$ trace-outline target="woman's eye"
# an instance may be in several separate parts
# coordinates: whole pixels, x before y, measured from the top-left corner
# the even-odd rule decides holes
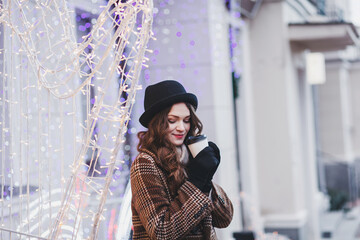
[[[172,120],[168,119],[168,122],[171,123],[175,123],[175,120]]]
[[[190,119],[185,119],[184,122],[186,123],[190,123]]]

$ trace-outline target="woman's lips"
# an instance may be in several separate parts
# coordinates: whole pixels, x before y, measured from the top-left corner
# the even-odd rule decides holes
[[[182,134],[174,134],[174,136],[178,139],[182,139],[184,135]]]

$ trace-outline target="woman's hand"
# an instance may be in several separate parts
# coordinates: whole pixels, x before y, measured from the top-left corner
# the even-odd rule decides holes
[[[206,147],[196,155],[195,159],[190,155],[189,162],[187,166],[187,170],[189,181],[202,191],[205,192],[209,192],[212,186],[211,181],[219,165],[220,161],[220,152],[218,148],[215,143],[209,141],[209,146]]]

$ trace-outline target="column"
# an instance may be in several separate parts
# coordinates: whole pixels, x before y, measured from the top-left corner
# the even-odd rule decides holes
[[[265,232],[277,232],[288,236],[292,239],[306,239],[306,226],[308,219],[304,194],[304,165],[303,160],[305,156],[302,147],[299,99],[299,84],[293,61],[291,49],[287,37],[287,23],[284,19],[284,1],[264,2],[257,16],[249,22],[250,54],[252,89],[254,116],[257,172],[259,187],[259,204],[264,223]]]

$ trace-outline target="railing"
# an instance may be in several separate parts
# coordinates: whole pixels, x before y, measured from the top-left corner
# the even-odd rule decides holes
[[[331,21],[338,22],[343,22],[344,20],[344,10],[340,8],[335,4],[333,3],[329,3],[328,1],[324,0],[307,0],[311,3],[317,8],[317,13],[320,15],[327,16]]]
[[[326,5],[326,10],[325,15],[329,17],[330,19],[331,20],[337,22],[343,22],[344,20],[344,10],[340,8],[334,4],[332,4],[327,6]]]

